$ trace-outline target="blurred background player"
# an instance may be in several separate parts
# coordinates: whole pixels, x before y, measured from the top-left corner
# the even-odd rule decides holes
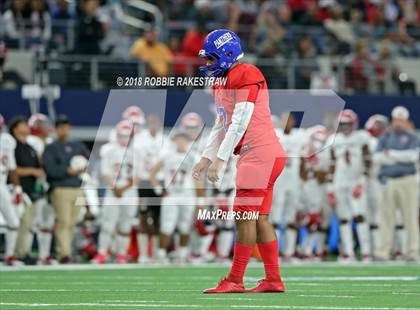
[[[116,263],[127,263],[127,252],[129,240],[129,235],[133,225],[133,219],[135,216],[138,202],[133,173],[133,155],[130,143],[134,133],[134,127],[132,123],[126,119],[117,124],[115,129],[116,137],[116,142],[109,142],[110,144],[104,145],[105,151],[101,151],[101,175],[108,188],[105,193],[104,202],[101,211],[101,225],[98,243],[98,252],[92,261],[94,263],[105,263],[107,259],[108,253],[113,237],[116,236]]]
[[[15,258],[15,250],[19,225],[19,216],[16,204],[20,204],[22,200],[22,189],[19,183],[19,179],[16,171],[15,152],[16,142],[11,135],[3,131],[5,125],[3,116],[0,113],[0,212],[6,222],[7,229],[5,239],[5,247],[4,260],[6,265],[21,265],[22,263]],[[14,187],[14,195],[11,194],[7,185],[8,176],[10,179]]]
[[[55,261],[51,255],[52,236],[54,227],[55,217],[54,210],[48,201],[47,197],[43,197],[37,204],[34,216],[33,227],[37,237],[39,254],[38,263],[47,265],[55,263]],[[42,162],[42,157],[46,146],[52,142],[51,133],[53,129],[47,116],[43,114],[38,113],[31,116],[28,121],[31,133],[27,138],[28,145],[31,145],[36,152],[41,164]],[[44,179],[39,186],[42,186],[42,190],[46,193],[48,189],[48,183]]]
[[[382,239],[381,245],[377,253],[377,257],[382,260],[388,260],[393,241],[393,235],[395,223],[395,213],[397,209],[401,209],[404,226],[407,232],[407,255],[406,259],[410,261],[419,261],[419,213],[418,198],[419,184],[417,166],[419,159],[419,139],[412,131],[409,125],[409,112],[405,107],[397,106],[392,111],[392,116],[391,129],[379,139],[376,157],[380,165],[379,179],[385,187],[383,198],[382,218],[380,228]]]
[[[277,129],[276,133],[286,153],[287,158],[285,166],[281,175],[278,179],[275,186],[273,194],[273,207],[270,214],[270,220],[276,230],[278,235],[282,217],[284,215],[285,228],[284,247],[283,253],[285,262],[292,260],[295,253],[298,234],[297,214],[301,207],[301,193],[300,195],[301,182],[299,172],[301,151],[305,140],[303,131],[295,128],[295,119],[292,113],[286,113],[280,116],[280,124],[281,128]]]
[[[150,236],[152,243],[152,255],[156,257],[156,252],[159,242],[158,238],[159,232],[160,202],[160,196],[153,190],[153,186],[150,183],[150,174],[151,168],[155,165],[158,160],[158,155],[164,148],[169,147],[163,132],[163,126],[160,115],[154,114],[150,114],[147,118],[147,128],[134,138],[133,145],[135,151],[136,161],[134,164],[135,173],[139,180],[138,190],[138,194],[140,198],[140,216],[139,231],[137,237],[138,246],[140,253],[138,262],[143,264],[150,262],[148,247]],[[162,183],[163,175],[158,173],[157,177]]]
[[[323,257],[325,253],[326,237],[331,215],[331,209],[327,203],[327,193],[326,186],[329,169],[329,155],[328,150],[323,149],[329,135],[327,129],[320,125],[308,129],[309,133],[309,138],[302,150],[302,156],[300,160],[300,175],[302,180],[303,208],[305,215],[305,225],[309,231],[304,242],[303,249],[303,254],[305,259],[312,259],[315,250],[316,255]]]
[[[368,216],[370,227],[371,247],[372,253],[376,253],[380,244],[381,239],[381,235],[379,231],[380,215],[382,204],[383,187],[380,183],[378,178],[379,176],[380,163],[375,160],[375,155],[372,158],[372,166],[367,177],[366,192],[369,216]],[[378,139],[388,130],[389,122],[388,118],[386,116],[379,114],[375,114],[370,117],[365,124],[365,130],[370,134],[369,143],[369,149],[372,155],[375,153],[378,145]],[[398,235],[404,234],[403,229],[398,229]]]
[[[159,155],[159,160],[152,168],[150,172],[150,182],[158,196],[162,194],[162,187],[157,175],[161,170],[163,172],[165,188],[165,194],[162,200],[160,216],[160,236],[159,249],[157,255],[159,261],[163,263],[167,262],[167,253],[170,241],[176,229],[179,234],[179,248],[176,249],[176,262],[185,263],[189,254],[189,237],[195,211],[197,182],[192,179],[192,168],[196,154],[192,152],[188,153],[190,145],[190,138],[186,131],[178,131],[172,136],[175,146],[175,151],[171,150],[165,150]]]
[[[56,218],[55,239],[60,263],[66,264],[72,261],[71,255],[72,255],[71,247],[73,238],[73,230],[80,217],[80,212],[83,202],[79,199],[83,200],[84,195],[81,189],[82,182],[81,175],[86,171],[87,159],[89,156],[89,152],[87,148],[83,143],[71,140],[71,132],[72,128],[70,120],[65,116],[58,116],[55,123],[56,140],[47,145],[43,154],[42,162],[47,176],[47,180],[50,187],[49,196],[52,205],[55,211]],[[76,157],[82,160],[82,165],[73,165],[72,163]]]
[[[358,119],[356,114],[351,110],[345,110],[339,114],[339,126],[337,135],[331,137],[328,145],[332,144],[331,151],[331,171],[333,175],[332,184],[333,192],[329,191],[330,203],[336,207],[336,211],[340,222],[340,237],[341,243],[339,261],[346,262],[355,260],[352,226],[352,220],[356,225],[356,230],[359,243],[361,256],[363,261],[370,261],[370,254],[369,229],[367,219],[366,184],[366,178],[371,166],[371,158],[369,150],[369,136],[366,131],[358,130]]]

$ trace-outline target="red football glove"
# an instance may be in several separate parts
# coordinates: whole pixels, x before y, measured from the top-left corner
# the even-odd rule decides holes
[[[359,184],[356,186],[355,187],[352,192],[352,196],[357,199],[359,199],[361,196],[363,192],[363,185]]]
[[[15,186],[14,191],[13,204],[18,205],[22,204],[23,202],[23,196],[22,187],[20,186]]]
[[[327,193],[327,200],[330,206],[332,207],[336,207],[337,202],[336,199],[334,192],[331,191]]]

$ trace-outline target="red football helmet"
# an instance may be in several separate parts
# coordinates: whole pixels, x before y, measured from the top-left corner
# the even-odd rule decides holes
[[[328,137],[329,133],[327,129],[323,126],[322,125],[318,125],[308,129],[310,130],[309,141],[310,139],[310,144],[315,151],[319,151],[324,145]]]
[[[338,117],[339,123],[339,131],[345,134],[349,134],[354,130],[358,128],[358,117],[354,111],[350,109],[345,109],[340,113]]]
[[[28,122],[31,132],[32,135],[39,136],[44,130],[47,134],[48,133],[52,130],[50,123],[46,115],[39,113],[35,114],[34,114],[29,118]]]
[[[198,114],[194,112],[189,112],[182,117],[181,122],[181,126],[186,128],[189,127],[199,127],[201,128],[204,124],[202,117]]]
[[[123,120],[128,120],[138,125],[144,125],[145,123],[145,115],[143,111],[140,107],[134,106],[130,106],[123,112],[122,117]]]
[[[365,125],[365,129],[374,137],[377,137],[383,134],[386,130],[388,126],[389,122],[387,117],[383,115],[379,114],[375,114],[370,117],[367,121]]]
[[[122,146],[128,146],[129,143],[133,132],[133,125],[131,121],[127,120],[122,120],[117,124],[116,129],[116,139],[118,143]]]
[[[0,128],[1,130],[4,125],[4,119],[2,115],[0,113]]]

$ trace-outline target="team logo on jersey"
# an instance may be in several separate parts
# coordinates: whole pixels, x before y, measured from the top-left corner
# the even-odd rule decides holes
[[[215,40],[214,43],[217,49],[218,49],[225,44],[230,41],[233,40],[233,36],[228,32],[227,32]]]

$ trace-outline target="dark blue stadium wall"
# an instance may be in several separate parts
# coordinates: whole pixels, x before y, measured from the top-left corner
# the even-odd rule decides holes
[[[61,98],[56,103],[56,109],[58,114],[67,114],[76,126],[98,126],[108,98],[108,91],[101,91],[95,92],[84,90],[63,90]],[[392,108],[398,105],[405,105],[410,111],[411,117],[415,123],[417,128],[420,128],[420,97],[400,96],[378,96],[357,95],[353,96],[342,96],[346,103],[346,108],[350,108],[356,111],[360,119],[360,124],[364,124],[369,116],[376,113],[381,113],[389,116]],[[0,92],[0,113],[3,114],[7,121],[13,116],[17,114],[29,115],[29,110],[28,103],[22,99],[19,91],[9,91],[5,90]],[[168,92],[167,100],[171,102],[167,106],[165,124],[168,127],[173,125],[189,96],[189,93],[178,91]],[[208,109],[199,109],[202,111],[207,111],[208,115],[204,115],[205,119],[209,120],[213,117]],[[44,101],[41,105],[43,111],[45,111],[46,106]]]

